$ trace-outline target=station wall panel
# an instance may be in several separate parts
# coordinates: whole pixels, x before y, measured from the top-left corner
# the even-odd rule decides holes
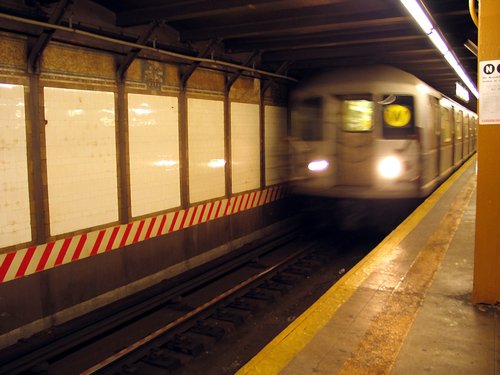
[[[20,85],[0,84],[0,215],[0,248],[31,241],[31,232],[27,159],[26,129],[25,116],[24,87]]]
[[[115,71],[115,61],[111,55],[102,53],[97,53],[93,51],[75,47],[74,48],[57,44],[50,44],[47,48],[43,55],[42,62],[42,70],[46,72],[57,73],[68,73],[81,76],[114,79]]]
[[[179,142],[178,121],[178,97],[136,94],[128,94],[129,153],[130,157],[131,212],[134,217],[180,206]]]
[[[231,146],[232,168],[232,192],[235,193],[256,189],[260,186],[260,138],[259,115],[259,105],[255,104],[239,103],[231,103]]]
[[[282,107],[266,105],[264,109],[265,115],[265,170],[266,184],[267,186],[283,182],[286,180],[287,157],[287,146],[286,142],[287,130],[287,111],[286,107]]]
[[[0,65],[9,68],[14,68],[25,67],[26,61],[26,44],[24,40],[16,38],[6,38],[2,37],[0,40]]]
[[[114,93],[108,92],[45,87],[44,91],[45,99],[46,139],[48,198],[51,236],[118,221],[117,178],[115,130]]]
[[[189,199],[191,203],[198,202],[224,196],[225,192],[225,167],[224,136],[224,104],[222,100],[213,100],[188,98],[188,147],[189,169]]]

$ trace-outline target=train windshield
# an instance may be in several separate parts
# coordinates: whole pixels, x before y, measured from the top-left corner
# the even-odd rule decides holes
[[[383,100],[379,103],[383,105],[383,137],[389,139],[398,139],[413,138],[415,134],[414,107],[414,100],[413,96],[405,95],[395,95],[391,94],[389,95],[385,95]]]
[[[355,132],[365,132],[373,130],[373,115],[374,105],[373,101],[362,99],[345,99],[342,103],[342,126],[344,131]]]
[[[291,118],[292,128],[292,136],[299,138],[306,141],[318,141],[323,139],[322,112],[322,98],[316,97],[318,98],[309,98],[301,101],[295,102],[292,108]]]

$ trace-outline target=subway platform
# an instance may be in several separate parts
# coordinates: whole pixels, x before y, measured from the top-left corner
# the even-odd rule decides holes
[[[287,375],[320,374],[467,374],[500,375],[500,307],[472,303],[474,241],[475,237],[476,161],[474,157],[466,163],[395,230],[355,267],[240,370],[237,374],[280,374]]]

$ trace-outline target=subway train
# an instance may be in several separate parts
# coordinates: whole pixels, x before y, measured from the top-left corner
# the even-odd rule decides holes
[[[458,103],[446,97],[416,77],[402,70],[388,66],[351,68],[323,73],[297,86],[290,94],[291,126],[289,141],[290,183],[292,192],[300,195],[337,198],[352,212],[354,207],[352,203],[357,202],[358,210],[365,210],[365,204],[360,207],[359,202],[375,201],[382,202],[426,197],[476,150],[477,115]]]

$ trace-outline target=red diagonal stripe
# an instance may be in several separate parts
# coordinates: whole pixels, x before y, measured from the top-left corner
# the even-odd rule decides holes
[[[254,196],[257,198],[255,201],[255,206],[252,201],[252,207],[255,207],[259,206],[260,199],[262,196],[262,190],[259,190],[259,193]],[[257,197],[258,195],[258,198]]]
[[[55,242],[50,242],[52,243],[48,243],[44,250],[44,251],[40,260],[36,268],[36,272],[38,272],[44,270],[49,257],[55,244]]]
[[[262,205],[266,203],[267,202],[267,198],[269,193],[269,189],[267,189],[264,196],[263,202],[261,203]]]
[[[193,212],[192,216],[189,223],[189,226],[192,226],[195,218],[196,214],[197,211],[199,206],[195,206]]]
[[[162,232],[165,224],[166,222],[167,216],[165,213],[162,217],[162,220],[159,227],[157,234],[157,236],[161,235]]]
[[[245,200],[246,195],[243,195],[241,198],[241,200],[238,208],[238,212],[240,212],[242,208],[243,201]]]
[[[36,246],[35,246],[28,248],[19,267],[15,276],[15,278],[16,278],[20,277],[25,275],[26,270],[30,263],[34,253]]]
[[[216,202],[211,202],[210,204],[210,208],[208,213],[207,216],[207,221],[210,220],[211,220],[211,216],[215,203]]]
[[[11,253],[6,254],[6,256],[4,259],[4,260],[0,266],[0,282],[3,282],[4,279],[14,259],[16,253],[15,252],[11,252]]]
[[[202,222],[204,213],[206,209],[207,204],[203,204],[205,205],[202,205],[202,210],[199,217],[197,224],[200,224]]]
[[[137,230],[133,240],[133,243],[137,243],[138,241],[145,223],[145,220],[141,220],[140,222]]]
[[[183,229],[184,227],[185,222],[187,218],[188,214],[190,210],[188,207],[184,212],[184,214],[181,222],[180,225],[179,229]]]
[[[222,200],[220,200],[219,202],[218,200],[218,205],[215,216],[214,218],[218,218],[221,206],[222,206]]]
[[[73,238],[71,236],[70,238],[66,238],[64,241],[60,251],[55,262],[55,266],[62,264],[62,263],[67,252],[69,246]]]
[[[229,209],[231,206],[232,197],[230,198],[229,198],[224,212],[223,216],[227,216]]]
[[[149,239],[150,238],[153,227],[156,221],[156,217],[153,217],[151,220],[150,224],[146,233],[145,239]]]
[[[172,232],[174,229],[177,219],[179,215],[179,211],[176,211],[172,220],[172,222],[169,229],[169,232]]]
[[[100,246],[102,241],[105,234],[105,230],[101,230],[99,233],[95,243],[90,253],[90,256],[96,255]]]
[[[255,197],[255,192],[251,192],[253,193],[250,193],[247,201],[245,206],[245,210],[250,208],[251,206],[251,202],[253,202],[253,198]]]
[[[107,245],[105,249],[105,251],[108,251],[112,249],[113,245],[119,231],[120,227],[115,227],[113,230]]]
[[[131,229],[133,225],[133,223],[128,223],[123,236],[120,242],[119,246],[121,247],[125,246],[127,240],[130,233]]]
[[[78,260],[80,256],[84,246],[87,239],[87,235],[86,234],[82,234],[76,248],[72,258],[71,260],[73,261]]]

